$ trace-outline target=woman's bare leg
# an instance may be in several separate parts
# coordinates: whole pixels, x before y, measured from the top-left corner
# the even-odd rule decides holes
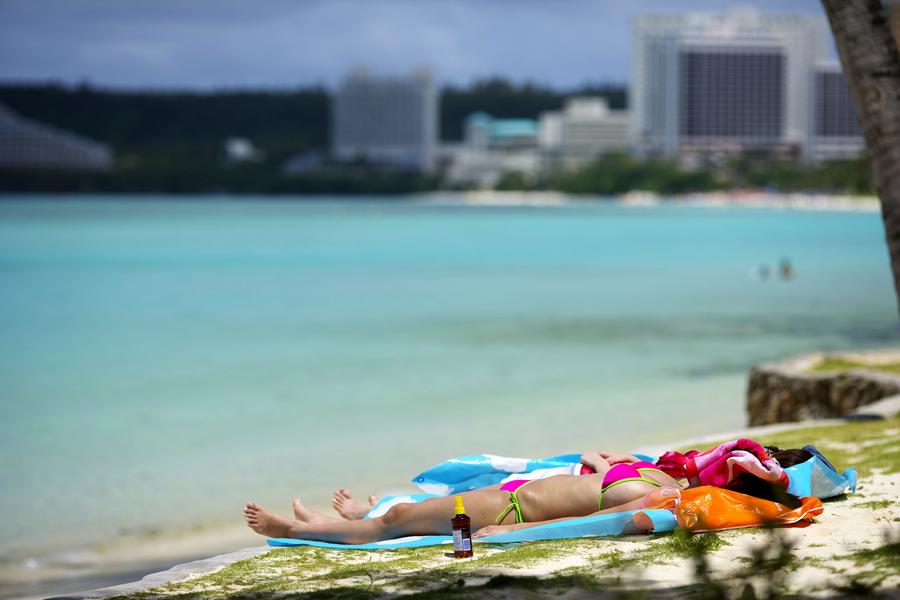
[[[368,505],[354,498],[349,490],[345,488],[340,488],[334,492],[332,500],[332,506],[345,520],[361,520],[378,503],[378,498],[374,495],[369,495],[367,499]],[[498,490],[502,484],[496,484],[478,489],[485,490]]]
[[[298,498],[293,500],[292,505],[292,511],[295,519],[307,522],[331,522],[340,521],[337,518],[328,516],[308,508]]]
[[[455,500],[453,496],[439,498],[433,498],[417,504],[402,504],[392,507],[384,516],[367,520],[332,522],[311,522],[283,517],[253,503],[249,503],[243,510],[248,526],[258,533],[271,537],[282,537],[352,544],[365,543],[411,535],[449,534]],[[473,531],[491,522],[503,507],[508,494],[494,490],[479,490],[463,494],[467,512],[471,518]]]

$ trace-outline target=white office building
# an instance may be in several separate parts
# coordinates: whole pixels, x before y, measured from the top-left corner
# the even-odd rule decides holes
[[[813,65],[827,54],[827,29],[824,20],[818,16],[793,13],[762,13],[753,9],[739,8],[720,13],[689,13],[649,14],[638,17],[634,25],[632,78],[630,91],[632,144],[642,153],[684,154],[755,149],[802,154],[809,141],[810,110],[813,105]]]
[[[834,61],[816,64],[813,76],[813,92],[814,104],[811,112],[810,135],[810,142],[807,147],[807,158],[811,160],[823,160],[856,156],[864,152],[865,146],[861,133],[855,108],[845,79],[838,63]]]
[[[110,169],[113,165],[113,154],[108,146],[40,122],[24,118],[0,103],[0,168],[35,168],[58,169],[99,170]]]
[[[574,97],[567,100],[561,112],[547,112],[540,115],[538,140],[549,168],[576,169],[594,160],[600,155],[610,152],[627,150],[629,146],[629,119],[628,112],[610,110],[605,99],[601,97]]]
[[[347,76],[333,97],[332,108],[332,157],[339,161],[352,161],[359,160],[396,167],[427,171],[433,169],[439,136],[438,90],[429,71],[421,70],[408,77],[379,77],[358,69]]]
[[[484,112],[475,112],[466,117],[464,129],[464,140],[462,144],[444,147],[443,151],[448,167],[446,171],[447,181],[452,184],[475,185],[482,188],[491,188],[505,173],[516,172],[528,177],[535,177],[541,169],[541,156],[538,150],[539,124],[533,119],[496,118]]]

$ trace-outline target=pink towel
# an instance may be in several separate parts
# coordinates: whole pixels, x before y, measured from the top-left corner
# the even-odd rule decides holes
[[[674,451],[665,453],[656,463],[659,468],[671,476],[686,478],[691,486],[708,485],[726,488],[742,473],[749,473],[767,482],[787,487],[789,483],[788,476],[774,459],[769,456],[761,445],[752,440],[740,439],[723,443],[716,447],[702,453],[695,450],[682,454]]]

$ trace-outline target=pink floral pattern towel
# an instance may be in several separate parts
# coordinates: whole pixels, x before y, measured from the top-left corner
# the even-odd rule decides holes
[[[723,443],[702,453],[694,450],[684,454],[672,451],[664,454],[656,463],[659,468],[671,476],[686,478],[691,486],[708,485],[726,488],[742,473],[749,473],[769,483],[786,487],[789,483],[788,476],[775,460],[768,455],[763,447],[755,441],[747,439],[739,439]]]

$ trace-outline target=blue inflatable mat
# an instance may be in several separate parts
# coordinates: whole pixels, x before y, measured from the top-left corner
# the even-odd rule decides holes
[[[447,460],[413,477],[411,481],[425,492],[441,496],[459,493],[497,484],[511,475],[518,473],[527,473],[549,469],[576,469],[580,460],[581,454],[566,454],[539,459],[513,458],[487,454],[463,456]],[[637,454],[638,459],[655,462],[653,457]]]
[[[857,470],[852,466],[841,474],[837,473],[830,464],[822,460],[818,456],[814,456],[806,462],[784,469],[791,481],[787,491],[796,496],[804,497],[811,496],[822,499],[838,496],[849,491],[855,492],[857,484]]]
[[[431,495],[446,496],[496,484],[516,473],[526,473],[548,469],[574,468],[580,459],[580,454],[569,454],[539,459],[521,459],[484,454],[458,457],[444,462],[421,473],[412,479],[413,483]],[[802,497],[811,496],[823,499],[834,497],[849,491],[856,492],[857,476],[856,469],[852,467],[840,474],[812,447],[808,446],[803,449],[815,450],[813,458],[801,464],[784,469],[790,479],[789,493]],[[636,454],[641,460],[653,463],[658,459],[651,456]]]
[[[640,511],[631,511],[584,517],[542,525],[511,532],[480,538],[479,542],[500,544],[572,538],[622,535],[636,513],[644,513],[653,522],[653,533],[673,531],[677,526],[673,513],[667,510],[653,509]],[[452,544],[452,536],[439,535],[413,536],[364,544],[341,544],[284,538],[273,538],[268,540],[268,544],[275,547],[296,546],[309,546],[342,550],[383,550]]]

